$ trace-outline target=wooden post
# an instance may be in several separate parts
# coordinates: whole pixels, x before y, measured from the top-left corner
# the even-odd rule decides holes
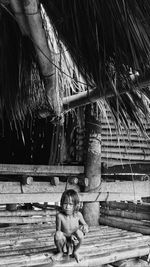
[[[90,106],[86,106],[86,121],[87,141],[87,151],[86,155],[87,155],[85,166],[85,175],[88,179],[88,186],[84,188],[86,192],[96,192],[100,184],[101,178],[101,127],[99,121],[95,119],[95,116],[92,116]],[[94,226],[99,225],[99,221],[100,207],[99,202],[94,201],[96,202],[88,202],[84,203],[83,210],[83,214],[86,221],[89,226]]]

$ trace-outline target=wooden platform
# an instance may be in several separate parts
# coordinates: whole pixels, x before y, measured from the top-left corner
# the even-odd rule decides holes
[[[83,266],[81,267],[102,266],[105,264],[110,264],[122,260],[148,255],[149,253],[150,236],[110,227],[107,226],[91,227],[89,232],[86,237],[82,246],[80,252],[84,259],[81,263],[78,263],[73,259],[68,260],[64,258],[64,260],[56,263],[52,262],[50,257],[56,252],[53,239],[54,231],[54,226],[47,223],[44,224],[16,225],[0,228],[0,267],[12,267],[31,266],[48,267],[53,266],[58,267],[62,266],[66,267]]]

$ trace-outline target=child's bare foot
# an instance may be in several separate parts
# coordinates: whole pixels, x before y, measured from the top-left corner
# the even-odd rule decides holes
[[[55,255],[51,256],[52,261],[60,261],[63,257],[63,253],[60,252]]]
[[[74,251],[73,255],[76,261],[79,262],[83,260],[83,259],[80,255],[79,253],[75,252]]]

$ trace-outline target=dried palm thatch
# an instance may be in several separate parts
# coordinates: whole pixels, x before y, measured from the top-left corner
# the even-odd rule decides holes
[[[149,0],[141,1],[143,0],[109,0],[105,1],[101,0],[41,0],[40,2],[55,30],[55,41],[57,44],[57,50],[54,44],[54,40],[49,31],[45,29],[50,44],[50,48],[55,54],[56,61],[53,63],[57,70],[57,83],[56,85],[59,89],[61,97],[72,95],[85,90],[94,92],[107,103],[114,115],[117,121],[121,118],[125,126],[128,126],[128,117],[138,125],[143,131],[142,116],[149,116],[148,108],[150,96],[149,88],[148,84],[140,86],[142,80],[150,80],[149,69],[150,71],[150,4]],[[0,91],[1,113],[6,112],[9,118],[18,119],[23,120],[28,113],[34,114],[38,114],[45,110],[54,117],[53,111],[46,101],[43,80],[39,69],[36,55],[32,40],[23,36],[15,20],[4,7],[4,3],[7,2],[7,10],[11,11],[8,1],[2,0],[0,7],[0,80]],[[43,15],[43,22],[48,21]]]
[[[42,117],[49,116],[52,120],[55,116],[54,111],[47,101],[47,96],[44,83],[45,79],[41,72],[35,48],[40,49],[30,36],[23,34],[26,33],[22,27],[18,24],[13,11],[7,1],[7,7],[0,1],[0,44],[0,57],[1,61],[0,72],[0,85],[1,116],[2,118],[4,113],[10,121],[17,120],[23,122],[28,114],[32,116],[38,116]],[[43,22],[43,25],[53,60],[52,64],[55,68],[56,74],[56,84],[55,82],[56,90],[60,90],[60,101],[64,94],[71,94],[74,92],[84,90],[84,86],[83,79],[77,69],[68,52],[60,40],[56,39],[52,25],[50,25],[45,13],[41,6],[41,14]],[[79,81],[82,81],[79,84],[75,81],[77,76]],[[45,57],[44,51],[41,51]]]
[[[138,90],[139,82],[146,78],[150,68],[150,34],[149,30],[150,22],[150,1],[132,0],[134,1],[126,0],[110,0],[106,1],[100,0],[55,0],[49,1],[43,0],[41,1],[56,31],[57,37],[63,41],[87,83],[87,87],[91,89],[97,88],[100,97],[104,97],[116,118],[121,117],[127,126],[127,115],[142,128],[142,124],[139,115],[144,114],[148,114],[147,109],[147,103],[149,103],[149,89],[148,85],[144,90]],[[107,97],[113,95],[115,97]]]

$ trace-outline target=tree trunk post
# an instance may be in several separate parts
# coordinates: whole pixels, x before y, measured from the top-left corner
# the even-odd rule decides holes
[[[96,118],[96,116],[91,116],[90,106],[87,106],[86,115],[86,121],[87,141],[87,150],[85,168],[85,173],[86,177],[90,180],[87,187],[85,187],[85,192],[95,192],[98,188],[100,186],[101,178],[101,127],[100,123]],[[96,202],[88,202],[84,203],[83,208],[83,213],[85,220],[89,226],[95,226],[99,225],[99,221],[100,207],[99,202],[94,201]]]

